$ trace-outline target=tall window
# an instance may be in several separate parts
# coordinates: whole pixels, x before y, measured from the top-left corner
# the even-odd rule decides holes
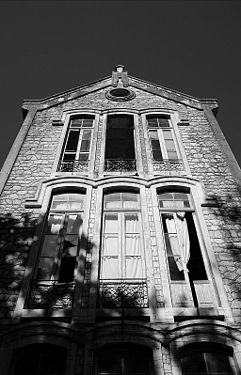
[[[90,151],[94,120],[94,116],[90,115],[80,115],[82,116],[75,117],[71,119],[64,148],[62,159],[60,165],[60,171],[77,171],[82,169],[87,165],[90,158]]]
[[[32,344],[19,349],[15,350],[11,367],[10,374],[11,375],[65,375],[66,359],[66,349],[56,345],[44,344]]]
[[[193,217],[193,211],[190,200],[189,194],[183,192],[170,191],[159,193],[158,198],[159,202],[159,206],[164,235],[168,261],[173,301],[175,305],[193,305],[198,306],[208,304],[213,304],[213,300],[210,289],[198,239]]]
[[[103,240],[101,278],[104,279],[129,279],[144,278],[144,262],[143,255],[141,230],[140,215],[140,203],[138,194],[131,192],[114,192],[105,194],[104,199],[103,235]]]
[[[166,160],[178,160],[178,155],[176,149],[175,143],[174,142],[173,131],[170,116],[168,115],[161,115],[156,114],[152,115],[148,115],[147,120],[149,135],[153,159],[154,161],[158,161],[160,162]]]
[[[129,347],[126,344],[125,347],[107,349],[102,351],[98,353],[97,357],[96,366],[96,375],[149,375],[153,373],[152,366],[151,353],[146,349],[142,347]]]
[[[35,276],[35,280],[42,281],[53,280],[61,282],[69,282],[73,281],[76,258],[78,251],[78,243],[82,222],[82,218],[84,199],[84,195],[75,193],[67,193],[63,194],[58,194],[53,196],[50,208],[47,222],[45,226],[42,247]]]
[[[107,125],[105,159],[105,170],[110,171],[128,171],[135,170],[136,167],[135,162],[134,137],[133,130],[134,132],[133,120],[133,116],[129,115],[114,115],[108,116]]]
[[[181,364],[183,375],[231,375],[234,373],[231,364],[232,360],[231,353],[221,349],[213,350],[208,344],[206,348],[203,347],[192,349],[189,344],[189,350],[184,352],[181,359]]]

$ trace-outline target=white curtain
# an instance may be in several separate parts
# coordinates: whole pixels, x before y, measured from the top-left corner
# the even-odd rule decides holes
[[[189,260],[190,256],[190,241],[188,232],[187,223],[185,217],[185,212],[179,212],[176,214],[171,214],[167,216],[166,222],[170,243],[174,258],[176,263],[179,270],[180,271],[184,270],[188,271],[187,268],[187,264]]]
[[[140,237],[139,228],[138,215],[135,214],[125,215],[125,273],[125,277],[130,279],[141,278],[143,277],[142,270],[142,263],[140,249]]]

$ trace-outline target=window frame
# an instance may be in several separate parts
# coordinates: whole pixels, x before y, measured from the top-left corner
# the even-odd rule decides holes
[[[121,189],[114,191],[108,191],[103,194],[103,204],[102,219],[101,240],[100,275],[100,280],[135,280],[146,279],[147,273],[147,268],[145,256],[143,232],[141,210],[141,199],[139,192],[136,192],[128,190],[126,191]],[[116,215],[118,224],[118,231],[117,235],[119,248],[118,249],[118,269],[120,277],[116,278],[108,278],[103,277],[103,263],[105,243],[105,218],[109,215]],[[141,264],[142,278],[126,278],[126,269],[125,260],[128,255],[126,255],[127,245],[126,247],[125,240],[129,233],[125,229],[125,217],[129,215],[135,215],[138,219],[138,227],[139,231],[135,233],[139,235],[139,256]],[[104,207],[105,197],[106,194],[117,193],[124,193],[126,192],[136,194],[138,198],[139,207],[134,209],[132,208],[109,208],[107,209]]]
[[[150,151],[151,152],[152,160],[155,163],[162,163],[166,161],[172,162],[176,162],[181,159],[178,144],[176,137],[174,126],[173,119],[171,114],[162,113],[158,112],[150,112],[152,113],[145,114],[146,126],[148,135]],[[159,147],[162,158],[159,160],[154,158],[153,152],[153,148],[151,140],[151,136],[150,133],[155,131],[157,134],[157,139],[159,143]],[[168,155],[168,150],[166,142],[164,135],[165,130],[169,130],[171,134],[173,145],[174,143],[174,151],[171,151],[176,153],[176,158],[170,158]],[[153,117],[154,119],[156,115],[157,119],[162,116],[167,118],[169,125],[170,126],[149,126],[148,119]]]
[[[69,160],[69,162],[73,161],[74,162],[78,162],[76,161],[89,163],[91,156],[90,158],[91,153],[93,140],[93,136],[95,125],[96,116],[93,114],[88,114],[82,113],[84,114],[73,115],[69,118],[68,122],[68,126],[65,139],[63,151],[60,159],[61,163],[66,162],[68,162],[68,160],[65,161],[64,159],[66,155],[71,155],[75,154],[75,156],[73,160]],[[79,158],[81,154],[81,145],[83,140],[84,132],[89,130],[91,132],[90,139],[89,149],[88,152],[83,151],[82,153],[84,154],[88,154],[88,158],[85,160],[80,160]],[[75,153],[74,151],[66,151],[67,146],[69,138],[69,136],[71,132],[79,132],[77,145]],[[76,119],[80,119],[84,120],[84,116],[86,116],[86,118],[92,118],[92,126],[86,127],[83,126],[83,122],[82,120],[82,125],[78,127],[71,127],[71,125],[72,121]]]
[[[174,307],[193,307],[197,308],[208,307],[215,307],[219,305],[219,301],[214,282],[213,277],[211,276],[206,255],[203,250],[203,246],[204,244],[200,235],[196,215],[196,209],[194,209],[194,204],[192,194],[189,188],[186,188],[178,186],[167,186],[164,188],[159,187],[156,191],[159,216],[159,221],[161,229],[161,235],[163,240],[165,257],[166,258],[167,270],[169,281],[172,305]],[[162,214],[168,213],[166,214],[184,212],[190,214],[192,218],[196,239],[198,242],[200,254],[203,263],[203,267],[206,274],[206,278],[200,279],[190,279],[187,270],[183,269],[184,276],[184,280],[172,280],[169,264],[167,246],[164,229],[162,221]],[[179,208],[181,207],[159,208],[159,195],[162,193],[171,193],[170,192],[183,193],[187,195],[191,207],[187,207]],[[178,302],[178,298],[177,293],[179,287],[185,295],[186,301]],[[205,301],[204,299],[203,301],[202,290],[207,293]]]
[[[80,235],[83,229],[83,219],[85,207],[86,194],[82,190],[82,192],[73,190],[75,191],[65,191],[57,192],[51,195],[45,221],[41,238],[41,242],[39,251],[33,275],[33,281],[39,283],[52,283],[53,281],[56,283],[66,282],[66,283],[74,281],[77,264],[77,259],[79,251]],[[75,258],[75,264],[73,274],[73,280],[69,281],[59,281],[59,278],[61,270],[61,265],[63,257],[63,250],[64,240],[65,236],[68,236],[67,230],[68,222],[67,217],[69,218],[70,215],[75,215],[79,216],[82,222],[76,234],[77,238],[76,252],[76,256],[72,256]],[[43,251],[44,241],[47,234],[49,219],[51,215],[62,215],[61,226],[59,232],[57,235],[56,255],[54,258],[52,272],[50,279],[38,278],[37,274],[38,274],[39,265],[41,258],[51,258],[49,257],[45,257],[41,255]],[[54,197],[63,195],[68,194],[83,195],[82,210],[74,209],[70,210],[66,210],[54,209],[51,207],[54,201]]]
[[[205,375],[212,375],[216,374],[225,375],[236,375],[237,371],[234,360],[234,353],[233,349],[225,344],[223,344],[207,341],[209,342],[196,343],[198,342],[191,343],[179,348],[178,350],[180,361],[180,374],[185,375],[190,375],[190,373],[185,372],[183,367],[184,367],[182,362],[184,358],[189,357],[193,363],[193,356],[196,352],[202,354],[202,360],[205,368],[205,372],[199,372],[196,374]],[[216,371],[215,372],[209,371],[208,364],[209,360],[207,354],[211,353],[215,355],[215,353],[221,354],[221,355],[226,357],[228,363],[231,371],[231,373]],[[219,360],[216,358],[217,362]]]

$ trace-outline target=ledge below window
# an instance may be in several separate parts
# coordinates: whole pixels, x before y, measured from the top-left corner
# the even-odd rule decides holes
[[[59,283],[55,281],[48,281],[44,282],[33,282],[31,286],[31,290],[25,308],[30,309],[48,309],[57,308],[61,309],[72,308],[73,295],[74,289],[74,282],[64,283]]]
[[[165,160],[157,161],[153,160],[152,163],[154,172],[163,171],[182,171],[184,170],[184,166],[182,160],[180,159],[163,159]]]
[[[106,159],[105,162],[104,172],[136,172],[136,160],[134,159],[117,158],[115,159]]]
[[[57,171],[60,172],[88,172],[89,161],[82,161],[76,160],[74,161],[62,161],[59,163]]]

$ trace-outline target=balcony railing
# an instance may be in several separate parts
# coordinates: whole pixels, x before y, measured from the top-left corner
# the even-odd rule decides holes
[[[98,303],[100,307],[107,308],[114,308],[112,307],[121,308],[141,308],[148,307],[148,301],[147,284],[146,279],[126,279],[122,280],[118,279],[119,280],[100,280],[99,285],[99,294]]]
[[[84,161],[74,160],[72,161],[60,161],[58,168],[58,171],[63,172],[84,172],[88,171],[88,161]]]
[[[74,282],[66,283],[59,283],[55,281],[47,281],[45,282],[33,282],[31,286],[30,296],[29,296],[26,308],[42,309],[49,308],[71,308],[72,304],[74,287]]]
[[[115,159],[106,159],[105,162],[105,171],[112,172],[129,172],[136,171],[136,161],[135,159],[117,158]]]

